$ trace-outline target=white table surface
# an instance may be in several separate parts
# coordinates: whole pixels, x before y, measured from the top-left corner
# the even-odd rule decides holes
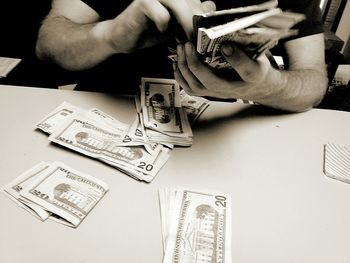
[[[7,263],[145,263],[161,262],[163,253],[158,192],[159,188],[180,186],[197,189],[216,189],[230,194],[232,198],[232,263],[279,263],[283,262],[308,263],[350,263],[350,185],[327,177],[323,173],[323,145],[329,141],[350,146],[350,113],[315,109],[301,114],[283,114],[239,104],[213,103],[193,129],[194,143],[192,147],[174,149],[169,160],[151,184],[141,183],[102,163],[50,143],[44,133],[36,130],[33,125],[62,102],[66,101],[84,108],[96,107],[129,124],[136,113],[132,99],[96,93],[7,86],[0,86],[1,149],[0,154],[0,186],[3,186],[40,161],[61,161],[76,169],[101,179],[109,185],[110,191],[75,230],[50,220],[41,222],[19,207],[4,195],[0,194],[0,263]]]

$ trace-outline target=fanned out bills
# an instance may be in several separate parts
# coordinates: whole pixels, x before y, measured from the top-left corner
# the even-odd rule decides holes
[[[231,198],[226,194],[213,191],[191,190],[180,188],[165,188],[159,190],[159,197],[162,227],[163,242],[164,252],[163,263],[167,263],[180,262],[184,263],[207,262],[214,262],[231,263]]]
[[[252,59],[256,59],[266,51],[277,45],[280,40],[297,35],[298,31],[291,28],[306,18],[303,14],[282,11],[281,9],[277,7],[278,2],[273,0],[257,5],[249,6],[217,11],[193,16],[193,23],[196,40],[196,48],[198,53],[202,55],[204,61],[214,68],[231,68],[221,53],[221,46],[226,43],[233,42],[242,48]]]
[[[197,97],[191,97],[180,91],[177,82],[173,79],[162,79],[142,78],[141,97],[137,97],[137,113],[134,120],[131,124],[126,124],[97,108],[87,110],[71,104],[65,101],[37,123],[35,127],[50,135],[49,140],[70,149],[108,164],[140,181],[151,182],[169,158],[171,149],[176,145],[187,146],[192,145],[192,130],[188,118],[190,116],[192,123],[202,114],[209,104],[207,100]]]
[[[175,80],[171,79],[142,78],[141,83],[140,97],[136,99],[136,105],[139,115],[142,131],[147,137],[149,141],[154,142],[184,146],[188,146],[192,145],[193,136],[191,127],[185,110],[182,106],[180,94],[180,88],[178,84]]]
[[[70,167],[62,163],[58,162],[49,163],[45,162],[41,162],[24,173],[2,188],[2,192],[15,202],[20,206],[41,220],[51,219],[63,224],[74,228],[78,226],[107,192],[109,188],[105,183],[98,179],[84,173],[77,171]]]
[[[169,157],[169,149],[161,145],[153,144],[139,140],[128,134],[129,130],[129,125],[121,122],[100,110],[95,108],[88,110],[64,102],[36,124],[36,127],[50,134],[49,140],[53,142],[88,156],[99,160],[113,166],[136,179],[148,182],[152,181],[156,174],[165,163]]]
[[[331,178],[350,184],[350,147],[349,147],[335,143],[330,142],[324,145],[324,171],[325,175]]]
[[[187,94],[184,90],[181,90],[180,93],[181,104],[187,115],[187,117],[190,123],[193,124],[202,114],[209,106],[210,105],[210,101],[205,98],[196,96],[191,96]]]

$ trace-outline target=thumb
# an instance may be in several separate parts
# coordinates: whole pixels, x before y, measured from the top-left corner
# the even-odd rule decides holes
[[[231,65],[240,76],[243,81],[253,83],[259,82],[263,78],[264,78],[267,71],[267,68],[265,64],[262,60],[256,61],[248,57],[246,53],[241,49],[232,43],[226,43],[221,48],[221,53],[225,58],[227,62]]]
[[[216,10],[216,6],[214,2],[209,0],[207,1],[202,2],[202,8],[204,13],[212,12]]]

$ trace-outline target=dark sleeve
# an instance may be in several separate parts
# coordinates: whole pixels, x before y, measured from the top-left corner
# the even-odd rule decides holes
[[[294,27],[299,30],[298,38],[324,32],[322,17],[320,7],[320,0],[280,0],[279,3],[280,8],[284,10],[288,10],[304,14],[307,18]]]
[[[299,35],[296,37],[301,37],[305,36],[319,33],[323,32],[323,24],[321,12],[319,5],[320,5],[320,0],[279,0],[278,4],[281,9],[285,11],[287,10],[307,15],[305,20],[294,27],[299,30]],[[253,5],[260,4],[268,0],[214,0],[217,6],[218,10],[238,7],[243,6]]]
[[[126,9],[128,5],[133,1],[131,0],[80,0],[89,6],[97,12],[102,20],[110,19],[114,18],[119,14],[125,9]]]

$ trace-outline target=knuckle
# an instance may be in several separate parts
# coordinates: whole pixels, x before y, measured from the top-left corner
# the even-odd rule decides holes
[[[177,66],[179,70],[180,68],[180,71],[184,70],[187,66],[186,61],[181,57],[179,57],[178,59]]]
[[[147,6],[146,1],[149,1],[147,0],[137,0],[133,2],[133,5],[139,9],[142,10],[144,10],[146,7]]]
[[[161,12],[163,13],[159,13],[158,22],[162,24],[168,24],[169,20],[170,22],[171,17],[169,13],[167,12]]]
[[[154,0],[138,0],[138,3],[140,7],[144,8],[148,8],[152,2]]]

